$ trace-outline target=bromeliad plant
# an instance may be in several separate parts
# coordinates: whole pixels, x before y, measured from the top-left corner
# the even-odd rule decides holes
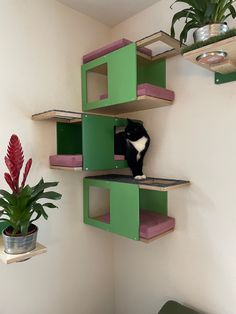
[[[40,203],[43,199],[53,200],[57,200],[61,199],[61,194],[51,191],[44,192],[46,189],[57,186],[59,182],[45,182],[42,178],[38,183],[38,184],[32,187],[26,184],[26,180],[32,164],[32,159],[27,160],[25,167],[21,183],[20,182],[20,174],[24,161],[24,156],[21,144],[17,135],[11,135],[6,157],[5,158],[5,162],[9,172],[4,174],[5,179],[11,190],[11,194],[5,190],[0,190],[0,206],[2,209],[0,212],[0,220],[8,223],[11,231],[11,235],[27,235],[28,232],[32,223],[37,220],[42,216],[46,219],[49,218],[44,208],[57,208],[52,202]]]
[[[227,18],[231,16],[232,18],[236,18],[236,11],[233,4],[236,0],[177,0],[171,5],[171,9],[176,2],[183,3],[189,6],[189,7],[182,10],[178,12],[174,15],[172,19],[171,30],[171,34],[174,38],[175,34],[174,26],[177,21],[183,18],[185,19],[185,25],[180,35],[180,43],[186,42],[188,33],[192,29],[199,28],[209,24],[224,23]]]

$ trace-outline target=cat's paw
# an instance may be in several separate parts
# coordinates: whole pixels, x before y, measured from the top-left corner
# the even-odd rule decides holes
[[[146,179],[146,175],[137,175],[139,176],[135,176],[134,179],[137,180],[141,180]]]

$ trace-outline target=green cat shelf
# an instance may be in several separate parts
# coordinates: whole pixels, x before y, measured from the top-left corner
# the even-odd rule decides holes
[[[114,117],[88,114],[82,113],[59,110],[51,110],[33,115],[31,119],[38,121],[47,120],[56,121],[57,145],[57,154],[50,157],[50,167],[54,169],[81,171],[83,170],[88,171],[104,170],[125,168],[128,166],[124,156],[116,155],[114,153],[114,138],[116,130],[123,128],[127,125],[127,119],[123,119]]]
[[[166,89],[166,66],[165,59],[176,55],[180,53],[180,45],[178,41],[167,34],[161,31],[138,41],[134,43],[126,39],[122,39],[89,53],[83,57],[82,74],[82,99],[83,111],[88,111],[105,114],[118,114],[161,107],[171,105],[174,100],[174,92],[170,90]],[[156,42],[168,45],[170,49],[158,54],[154,54],[148,47]]]
[[[181,187],[188,186],[191,182],[183,180],[164,179],[156,178],[149,178],[140,181],[132,179],[133,177],[122,175],[104,175],[84,178],[84,223],[100,229],[126,237],[138,241],[148,243],[161,237],[173,231],[175,227],[175,219],[168,216],[168,192],[174,189]]]

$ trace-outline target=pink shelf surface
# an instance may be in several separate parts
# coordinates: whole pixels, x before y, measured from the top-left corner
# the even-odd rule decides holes
[[[77,155],[54,155],[49,157],[49,161],[51,166],[72,167],[74,168],[77,167],[82,167],[83,165],[83,155],[79,155],[79,154]],[[122,155],[114,155],[114,160],[118,161],[121,160],[125,160],[125,157]]]
[[[175,93],[172,91],[165,88],[164,88],[147,83],[143,83],[145,84],[139,84],[137,88],[137,96],[149,96],[165,100],[172,101],[173,101],[175,97]],[[104,94],[100,96],[100,100],[102,100],[108,98],[108,94]]]
[[[132,43],[133,42],[125,38],[123,38],[121,39],[116,41],[105,46],[95,50],[83,56],[83,64],[87,63],[93,60],[112,52],[119,49]],[[137,47],[137,50],[140,52],[145,54],[149,56],[152,56],[152,50],[145,47]]]
[[[140,237],[149,240],[162,234],[167,232],[175,227],[175,219],[173,218],[159,213],[146,210],[141,210],[140,213]],[[95,219],[97,219],[108,224],[110,223],[110,213],[107,213]]]

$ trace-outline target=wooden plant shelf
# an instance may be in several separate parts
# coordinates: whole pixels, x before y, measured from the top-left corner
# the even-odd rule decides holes
[[[0,260],[5,264],[9,264],[17,262],[22,262],[27,260],[33,257],[47,252],[47,248],[39,243],[37,243],[36,248],[33,250],[29,252],[21,254],[8,254],[4,252],[2,237],[0,239]]]
[[[188,52],[184,54],[183,53],[183,57],[191,62],[199,65],[211,71],[216,72],[223,74],[226,74],[236,72],[236,36],[234,36],[220,41]],[[227,56],[226,60],[222,62],[217,64],[211,65],[202,64],[196,61],[196,60],[198,56],[208,52],[216,52],[214,51],[226,52]]]
[[[78,112],[74,112],[62,110],[49,110],[44,112],[32,115],[32,119],[37,121],[48,120],[52,120],[60,122],[69,123],[76,123],[81,122],[82,114]]]
[[[115,115],[125,113],[133,112],[158,108],[172,105],[174,101],[170,101],[155,97],[144,95],[146,96],[139,96],[133,101],[128,102],[114,105],[107,107],[103,107],[91,110],[93,112],[103,114]]]

